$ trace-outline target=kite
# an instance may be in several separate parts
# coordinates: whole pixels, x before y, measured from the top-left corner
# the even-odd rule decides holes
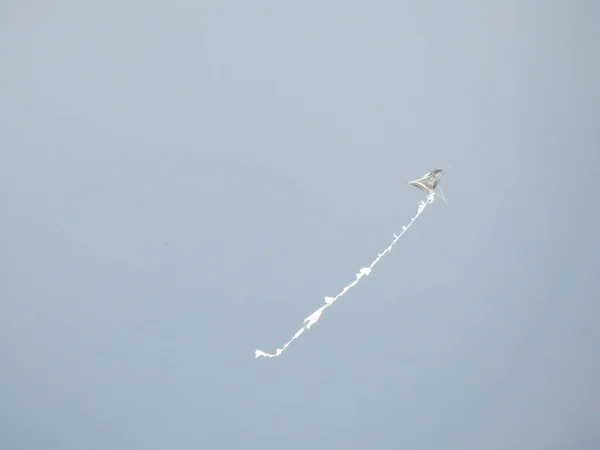
[[[429,195],[434,194],[443,175],[443,170],[437,169],[426,174],[421,178],[405,183],[414,186],[424,191]],[[440,186],[440,197],[447,203]]]
[[[304,324],[295,334],[291,339],[280,348],[276,349],[275,353],[270,354],[258,349],[255,350],[255,358],[263,357],[270,358],[276,357],[283,353],[289,345],[307,330],[311,328],[320,318],[323,312],[359,282],[362,277],[370,274],[373,268],[385,254],[391,251],[393,247],[399,239],[422,213],[428,204],[432,204],[437,194],[436,190],[443,175],[443,170],[436,169],[415,180],[405,183],[414,186],[428,193],[426,199],[419,202],[417,212],[408,225],[402,227],[402,231],[398,235],[393,234],[394,239],[391,243],[383,252],[378,254],[377,258],[367,267],[361,268],[356,275],[356,279],[348,285],[334,297],[327,296],[324,298],[325,304],[304,319]],[[446,202],[443,193],[439,196]]]

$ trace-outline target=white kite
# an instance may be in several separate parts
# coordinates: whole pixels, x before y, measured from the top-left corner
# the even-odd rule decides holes
[[[402,230],[399,235],[393,234],[394,238],[390,245],[381,253],[376,258],[369,267],[362,268],[356,275],[356,279],[346,287],[334,297],[325,297],[325,304],[316,310],[304,320],[304,324],[286,344],[282,348],[277,348],[275,354],[270,354],[260,350],[255,350],[255,358],[262,357],[272,358],[278,356],[296,339],[306,330],[310,329],[320,318],[323,312],[332,305],[337,300],[358,283],[361,278],[370,274],[373,268],[384,255],[391,250],[393,246],[425,209],[427,205],[433,202],[437,194],[436,190],[443,174],[443,170],[437,169],[426,174],[420,178],[406,183],[414,186],[426,192],[427,196],[426,201],[419,201],[417,214],[413,217],[408,225],[402,227]],[[445,201],[445,199],[442,192],[441,198]]]
[[[443,175],[443,170],[437,169],[426,174],[422,177],[416,180],[410,181],[406,183],[416,187],[424,191],[429,195],[439,195],[435,192]],[[447,203],[440,186],[440,197]]]

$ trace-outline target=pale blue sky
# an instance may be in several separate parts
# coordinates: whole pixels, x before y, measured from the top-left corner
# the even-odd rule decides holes
[[[0,448],[9,450],[340,449],[382,448],[468,450],[592,450],[600,447],[599,265],[597,172],[600,140],[600,8],[592,1],[417,2],[133,1],[26,3],[8,0],[0,9],[0,248]],[[292,336],[306,316],[353,279],[412,217],[423,193],[403,183],[436,168],[447,170],[441,184],[450,204],[435,202],[375,269],[276,360],[253,359],[255,347],[271,352]]]

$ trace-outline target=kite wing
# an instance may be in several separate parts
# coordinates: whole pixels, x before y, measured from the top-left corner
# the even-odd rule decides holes
[[[411,181],[407,183],[420,189],[430,194],[434,191],[439,183],[441,178],[443,175],[443,170],[437,169],[426,174],[422,177],[418,179]]]

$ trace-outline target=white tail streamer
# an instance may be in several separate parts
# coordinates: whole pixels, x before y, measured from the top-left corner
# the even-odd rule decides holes
[[[356,275],[356,279],[346,287],[334,297],[325,297],[325,304],[304,319],[304,325],[297,331],[293,337],[280,348],[277,348],[274,354],[267,353],[259,349],[255,350],[255,358],[264,357],[269,358],[273,358],[278,356],[285,351],[288,346],[295,340],[306,330],[310,329],[320,318],[323,312],[334,304],[337,300],[358,283],[363,276],[368,276],[371,272],[373,268],[386,253],[390,252],[395,244],[410,227],[414,222],[422,213],[428,204],[433,203],[436,194],[433,190],[428,193],[426,200],[419,202],[417,214],[413,217],[408,225],[402,227],[402,230],[399,235],[393,234],[394,238],[392,242],[383,252],[378,254],[377,258],[372,262],[370,266],[361,269]]]

